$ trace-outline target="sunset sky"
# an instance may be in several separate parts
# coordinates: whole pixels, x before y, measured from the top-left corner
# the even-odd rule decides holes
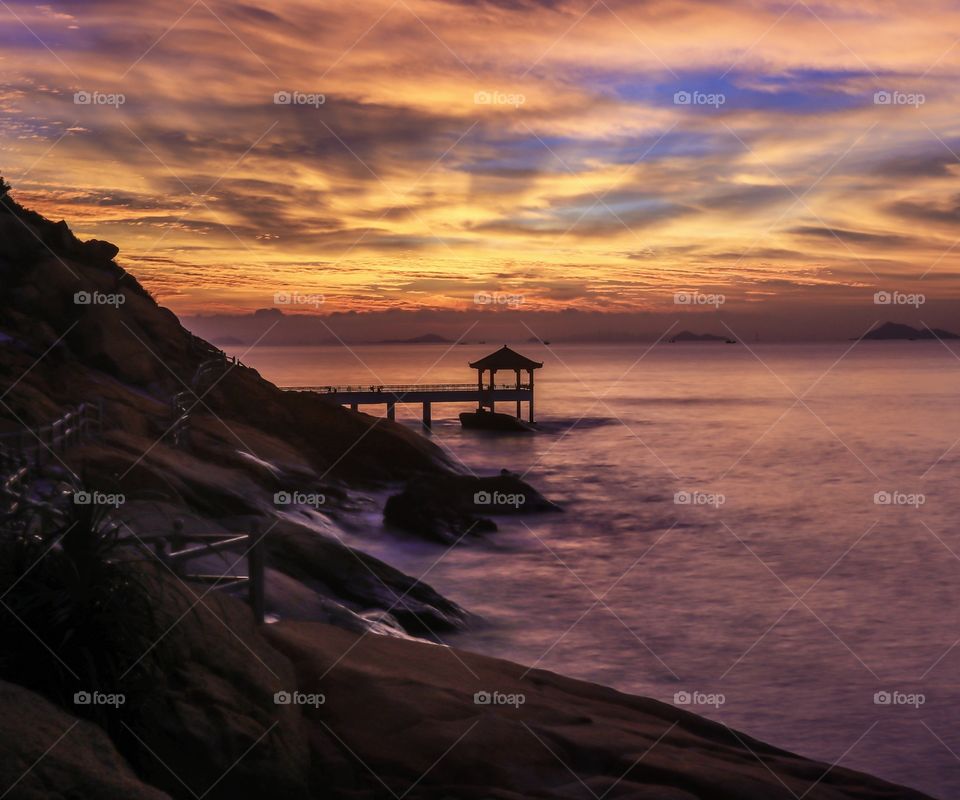
[[[754,307],[773,317],[787,309],[871,306],[875,290],[922,292],[933,304],[959,299],[960,8],[950,2],[645,2],[548,0],[311,2],[77,2],[44,5],[0,1],[0,168],[23,204],[71,223],[80,236],[109,239],[121,247],[120,261],[178,314],[247,312],[273,306],[276,291],[324,298],[283,309],[303,313],[416,309],[473,310],[476,292],[517,294],[525,311],[674,312],[676,291],[723,293],[727,311]],[[275,103],[276,92],[301,92],[291,104]],[[101,93],[92,103],[75,103],[76,92]]]

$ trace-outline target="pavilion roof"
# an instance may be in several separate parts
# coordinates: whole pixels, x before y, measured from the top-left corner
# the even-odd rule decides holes
[[[469,364],[470,368],[484,370],[492,369],[497,370],[526,370],[542,368],[543,363],[534,361],[504,345],[502,348],[476,361]]]

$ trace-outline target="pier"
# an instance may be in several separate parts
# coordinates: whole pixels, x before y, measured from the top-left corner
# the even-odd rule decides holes
[[[542,367],[542,363],[533,361],[505,346],[501,349],[469,365],[471,369],[477,370],[477,381],[472,383],[379,385],[315,386],[284,387],[286,391],[309,391],[317,393],[330,401],[357,411],[364,405],[384,405],[387,419],[395,420],[397,404],[421,404],[423,426],[432,427],[432,405],[436,403],[476,403],[478,408],[485,408],[494,411],[497,403],[515,403],[517,419],[521,418],[521,403],[528,403],[528,422],[534,423],[534,370]],[[516,379],[511,383],[496,383],[496,374],[499,370],[513,372]],[[521,380],[521,372],[527,372],[526,383]],[[490,378],[484,383],[485,372]]]

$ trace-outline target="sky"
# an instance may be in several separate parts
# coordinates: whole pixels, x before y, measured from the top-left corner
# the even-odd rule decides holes
[[[550,320],[552,333],[651,329],[665,319],[738,319],[764,331],[856,335],[863,321],[895,319],[950,327],[960,301],[960,114],[960,7],[950,2],[725,2],[586,0],[372,0],[360,4],[274,0],[270,4],[142,0],[38,4],[0,1],[0,168],[20,202],[54,218],[68,220],[80,236],[111,240],[121,248],[120,263],[184,318],[252,316],[257,309],[367,320],[371,334],[396,320],[444,320],[441,333],[452,334],[467,314],[487,319]]]

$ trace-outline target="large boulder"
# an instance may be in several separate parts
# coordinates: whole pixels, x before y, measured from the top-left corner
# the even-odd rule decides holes
[[[259,800],[265,797],[305,800],[310,797],[306,784],[309,758],[299,706],[275,703],[275,695],[296,686],[291,664],[264,641],[247,605],[221,592],[210,592],[207,586],[186,586],[170,578],[157,591],[161,629],[168,631],[157,647],[163,648],[161,678],[140,712],[135,727],[137,742],[130,744],[141,776],[178,798],[204,796],[210,800]]]
[[[668,704],[473,653],[388,637],[357,634],[319,624],[283,623],[268,627],[267,638],[296,664],[300,692],[324,694],[325,704],[304,710],[316,773],[311,781],[315,787],[332,778],[343,796],[358,800],[407,795],[421,800],[521,800],[526,797],[553,800],[608,797],[612,800],[875,800],[931,800],[921,793],[852,770],[805,759]]]
[[[0,682],[0,778],[0,793],[7,800],[169,800],[169,795],[141,782],[102,729],[90,722],[78,720],[39,695],[10,683]]]

